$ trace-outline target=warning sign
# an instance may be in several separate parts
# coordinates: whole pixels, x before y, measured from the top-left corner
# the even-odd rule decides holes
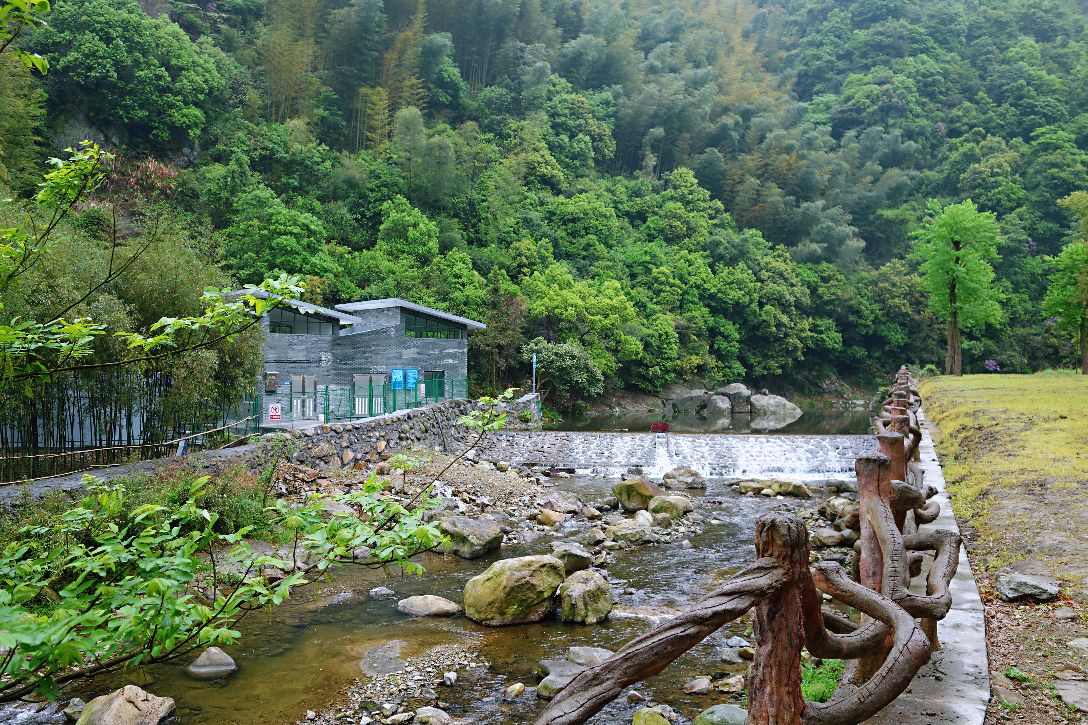
[[[281,420],[281,404],[273,403],[269,405],[268,417],[270,421],[277,421]]]

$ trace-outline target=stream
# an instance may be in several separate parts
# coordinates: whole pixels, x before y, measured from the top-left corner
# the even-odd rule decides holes
[[[281,607],[253,614],[243,625],[244,636],[238,645],[226,648],[240,670],[227,680],[200,683],[184,674],[185,662],[156,665],[92,682],[80,696],[87,700],[130,682],[176,701],[178,720],[186,725],[246,725],[291,723],[304,718],[307,710],[322,710],[363,675],[397,670],[403,659],[418,656],[439,645],[453,645],[480,666],[460,669],[455,687],[431,683],[450,714],[478,724],[530,723],[543,704],[528,693],[511,703],[502,701],[503,688],[518,681],[531,687],[541,679],[535,672],[539,660],[563,658],[571,645],[590,645],[614,649],[700,598],[726,577],[754,560],[754,529],[757,516],[771,508],[798,505],[798,500],[739,495],[724,478],[709,478],[704,496],[694,499],[697,511],[707,519],[701,532],[690,537],[691,549],[676,541],[617,550],[607,570],[616,604],[606,623],[590,626],[565,624],[553,618],[537,624],[490,629],[461,616],[449,619],[408,617],[395,610],[398,599],[417,594],[438,594],[460,603],[465,582],[497,559],[550,552],[550,541],[573,538],[590,527],[584,519],[561,524],[554,533],[527,544],[508,546],[474,561],[429,553],[419,559],[428,571],[423,577],[388,576],[380,571],[340,569],[327,581],[306,589]],[[821,470],[821,451],[860,445],[856,435],[798,436],[809,444],[793,448],[787,436],[735,436],[731,444],[754,447],[747,476],[811,481],[853,478],[837,458]],[[728,701],[728,694],[687,695],[681,687],[697,676],[724,676],[746,670],[746,665],[729,665],[715,659],[713,651],[732,635],[752,639],[743,622],[726,628],[676,661],[665,672],[635,688],[647,698],[668,704],[689,719],[712,704]],[[556,490],[572,491],[588,502],[608,496],[615,477],[583,472],[557,480]],[[592,721],[601,725],[628,724],[638,706],[620,697]],[[710,435],[674,436],[670,449],[697,456]],[[396,596],[374,597],[367,593],[380,585],[393,589]],[[805,458],[804,465],[783,465],[790,456]]]

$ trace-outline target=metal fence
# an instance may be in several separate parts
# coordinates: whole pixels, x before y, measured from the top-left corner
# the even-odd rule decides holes
[[[319,423],[367,418],[456,399],[468,398],[468,381],[464,378],[444,378],[419,382],[411,388],[387,383],[375,383],[372,378],[363,384],[342,385],[314,384],[311,389],[291,390],[278,393],[264,393],[260,395],[257,409],[261,411],[260,428],[265,429],[290,428]]]

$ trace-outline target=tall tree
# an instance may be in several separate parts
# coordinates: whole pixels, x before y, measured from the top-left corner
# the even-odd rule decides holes
[[[1062,199],[1059,203],[1076,217],[1078,227],[1072,240],[1053,261],[1055,270],[1050,279],[1050,284],[1043,302],[1044,312],[1057,318],[1059,327],[1072,333],[1077,338],[1082,374],[1088,375],[1088,192],[1078,191]]]
[[[992,264],[999,259],[997,248],[1001,233],[993,212],[980,212],[970,199],[961,203],[942,207],[938,203],[931,206],[931,217],[924,226],[915,233],[917,254],[922,260],[921,269],[924,284],[929,294],[930,310],[947,324],[946,374],[962,376],[962,331],[1000,321],[1002,314],[998,293],[993,284],[995,275]]]

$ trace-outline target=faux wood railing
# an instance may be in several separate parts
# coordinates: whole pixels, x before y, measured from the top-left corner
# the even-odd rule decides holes
[[[855,460],[859,499],[860,529],[851,574],[834,562],[822,561],[811,567],[808,534],[803,521],[793,514],[771,513],[758,519],[755,537],[757,560],[687,611],[626,644],[608,660],[579,674],[555,697],[538,718],[535,725],[573,725],[586,722],[628,686],[663,671],[671,662],[728,623],[753,610],[756,649],[748,683],[749,725],[845,725],[866,721],[902,693],[939,644],[936,624],[950,609],[949,584],[956,572],[960,539],[956,533],[939,529],[920,532],[917,526],[935,521],[940,505],[926,500],[935,492],[926,489],[916,462],[921,435],[917,417],[920,401],[914,381],[905,367],[898,372],[878,420],[877,450]],[[806,702],[801,695],[801,648],[818,657],[853,661],[835,695],[826,703]],[[911,580],[920,575],[926,552],[933,556],[925,582],[925,595],[910,591]],[[823,593],[857,612],[856,620],[823,607]]]

